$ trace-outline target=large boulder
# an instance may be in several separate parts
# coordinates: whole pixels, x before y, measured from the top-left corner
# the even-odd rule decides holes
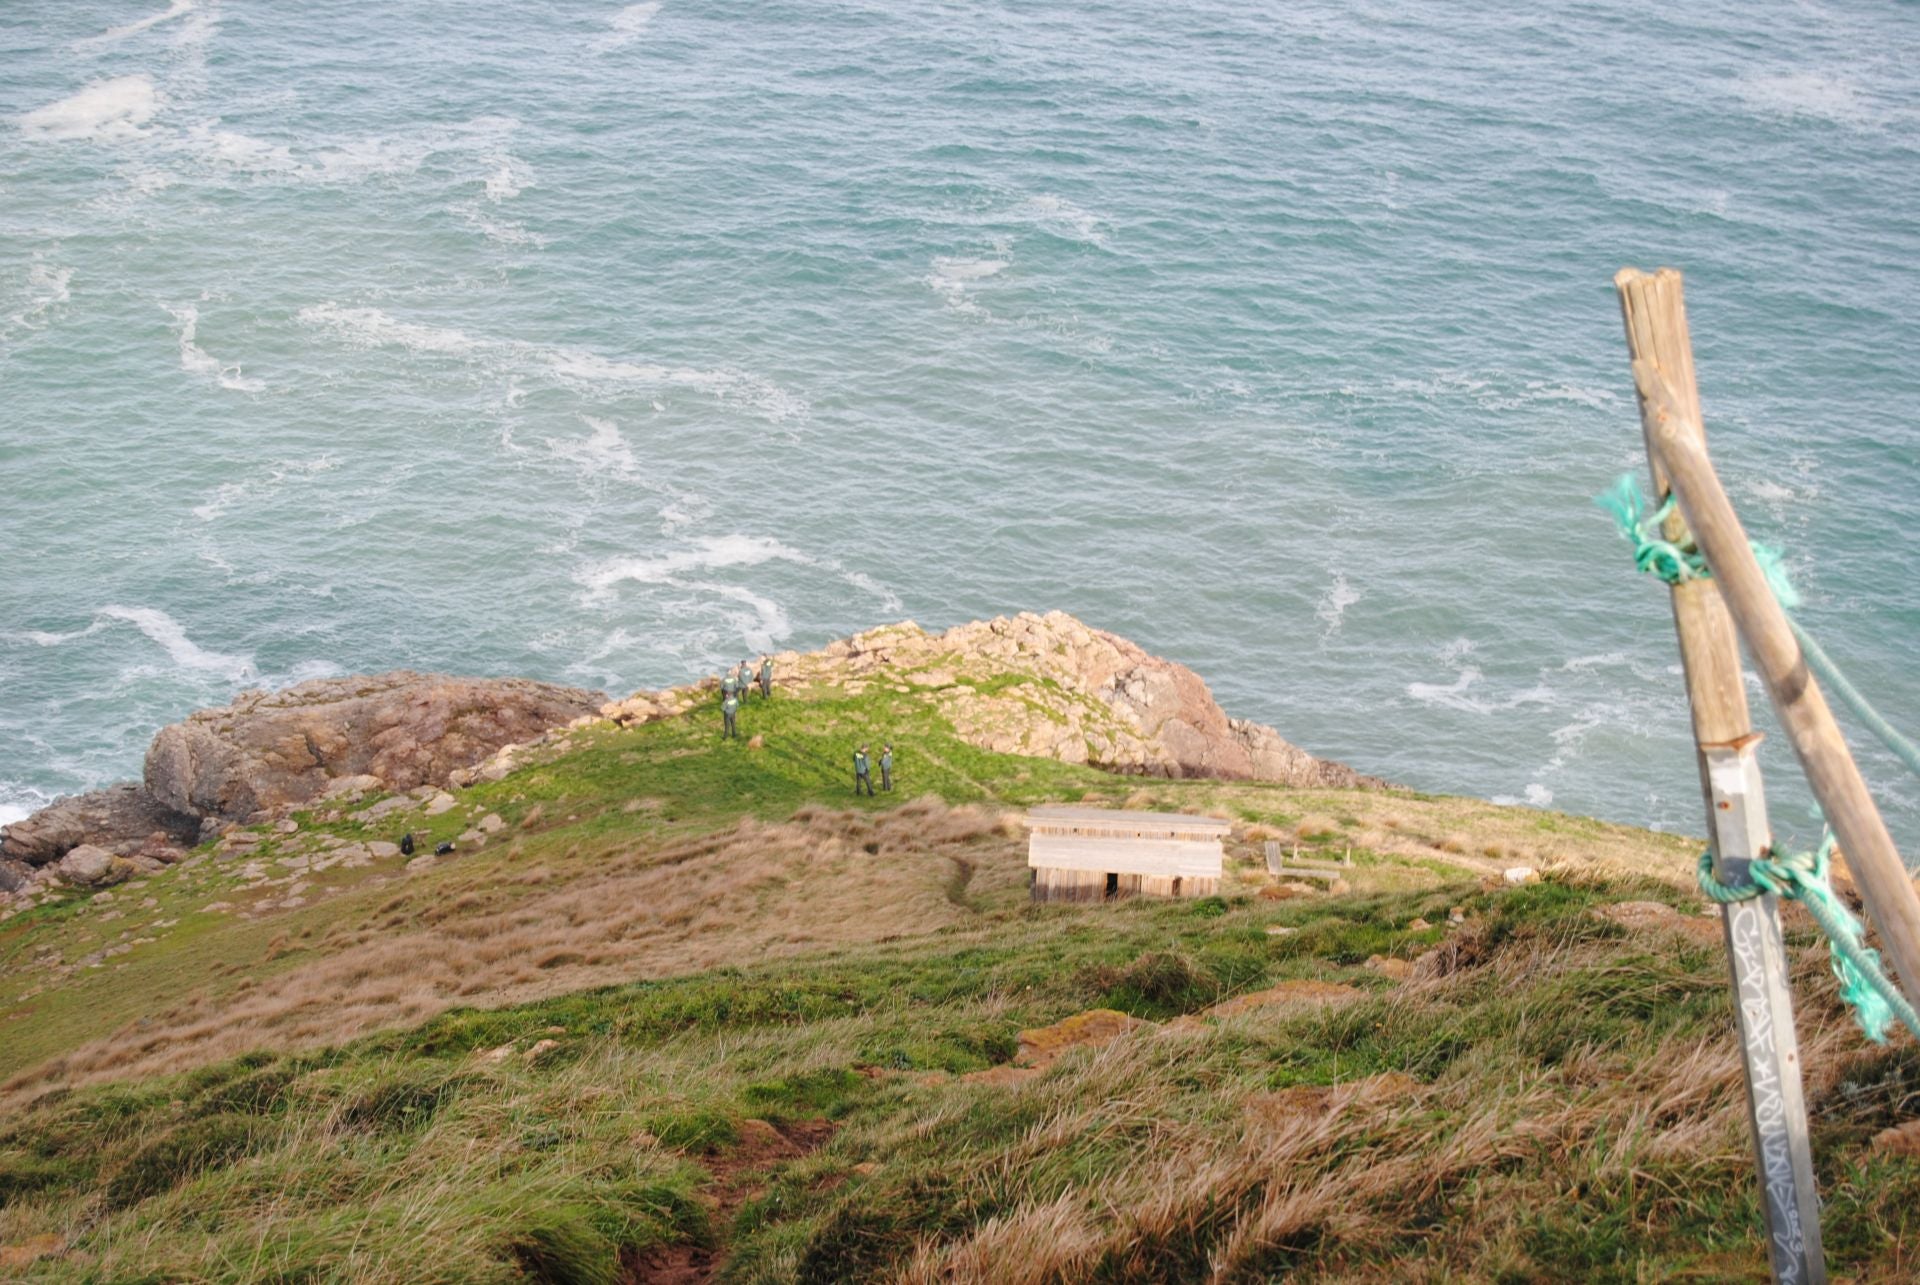
[[[80,844],[92,844],[124,857],[140,852],[180,851],[198,841],[199,819],[162,804],[139,785],[124,784],[61,799],[0,832],[0,856],[34,867],[54,863]]]
[[[550,729],[595,712],[605,697],[599,693],[520,679],[478,679],[397,671],[379,675],[314,680],[276,692],[246,692],[226,708],[201,711],[157,734],[145,760],[145,788],[166,807],[242,821],[256,813],[317,800],[340,778],[371,775],[394,791],[445,782],[453,771],[481,762],[505,745],[530,740]]]
[[[62,857],[56,868],[59,877],[68,884],[80,887],[99,888],[123,881],[132,875],[135,869],[130,863],[99,847],[83,844],[72,849]]]

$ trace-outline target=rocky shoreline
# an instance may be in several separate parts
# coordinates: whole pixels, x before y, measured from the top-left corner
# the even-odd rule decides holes
[[[711,699],[718,679],[608,701],[601,693],[520,679],[486,679],[397,671],[386,674],[316,680],[275,692],[248,691],[226,707],[201,711],[158,732],[146,756],[142,780],[63,799],[0,831],[0,900],[29,897],[54,884],[99,888],[179,862],[192,848],[240,827],[273,823],[325,802],[345,806],[372,794],[430,795],[511,772],[516,755],[570,729],[609,719],[629,727],[680,715]],[[1060,612],[999,617],[930,634],[911,622],[879,627],[806,654],[787,650],[774,656],[776,683],[784,690],[826,685],[854,693],[876,684],[925,693],[965,741],[988,751],[1052,758],[1130,775],[1273,781],[1300,788],[1377,788],[1387,783],[1290,745],[1270,727],[1226,716],[1195,672]]]

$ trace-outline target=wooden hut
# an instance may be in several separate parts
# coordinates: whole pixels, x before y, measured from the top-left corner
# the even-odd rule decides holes
[[[1032,898],[1036,901],[1086,901],[1139,894],[1169,897],[1202,897],[1219,892],[1224,842],[1231,827],[1228,821],[1188,815],[1049,805],[1032,809],[1027,817]]]

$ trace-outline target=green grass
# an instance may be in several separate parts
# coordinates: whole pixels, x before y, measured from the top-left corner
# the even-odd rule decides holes
[[[727,1279],[773,1282],[885,1277],[1060,1280],[1228,1279],[1525,1281],[1750,1279],[1765,1270],[1720,949],[1679,932],[1636,936],[1591,913],[1608,901],[1657,899],[1686,909],[1687,843],[1593,823],[1405,792],[1346,794],[1205,781],[1147,781],[978,750],[957,738],[922,692],[874,688],[748,703],[741,727],[765,747],[720,741],[717,708],[637,729],[587,728],[434,819],[415,806],[375,824],[305,814],[299,836],[265,838],[253,858],[270,866],[311,837],[449,839],[491,811],[508,823],[497,840],[419,875],[390,864],[318,874],[307,904],[244,915],[284,889],[242,890],[241,859],[209,856],[118,890],[104,906],[72,895],[0,925],[0,1073],[42,1069],[0,1122],[0,1248],[52,1235],[62,1250],[21,1271],[46,1281],[615,1281],[670,1245],[723,1251]],[[706,836],[731,832],[744,815],[776,825],[813,815],[860,860],[928,863],[922,886],[952,911],[943,928],[733,959],[506,1004],[493,997],[357,1037],[260,1050],[170,1074],[46,1091],[58,1059],[103,1036],[135,1046],[190,992],[213,1012],[369,937],[494,913],[625,859],[698,874]],[[1257,840],[1235,848],[1225,895],[1200,901],[1030,906],[1007,868],[1013,839],[907,852],[882,824],[904,798],[1002,807],[1079,798],[1222,813],[1324,859],[1353,849],[1352,893],[1263,901]],[[1920,1165],[1871,1152],[1873,1134],[1920,1111],[1920,1053],[1863,1046],[1845,1022],[1812,942],[1793,938],[1830,1255],[1860,1279],[1898,1279],[1914,1256]],[[968,1079],[1014,1060],[1021,1032],[1100,1006],[1157,1024],[1013,1083]],[[1237,995],[1309,978],[1354,987],[1353,1000],[1164,1026]],[[1287,1124],[1290,1095],[1390,1074],[1412,1077],[1393,1096]],[[900,792],[871,801],[851,795],[851,749],[894,742]],[[1517,861],[1591,866],[1519,888],[1484,886],[1479,870]],[[787,922],[809,873],[757,893],[759,922]],[[1375,956],[1416,960],[1432,979],[1402,987],[1367,966]],[[806,1141],[771,1155],[761,1120]],[[571,967],[596,947],[583,936],[551,965]]]

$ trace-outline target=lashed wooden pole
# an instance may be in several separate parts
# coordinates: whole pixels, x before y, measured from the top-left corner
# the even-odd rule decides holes
[[[1704,448],[1704,443],[1686,429],[1683,402],[1657,366],[1635,360],[1636,382],[1655,417],[1654,437],[1681,506],[1792,743],[1810,785],[1847,858],[1868,912],[1909,998],[1920,994],[1920,898],[1826,701],[1806,665],[1802,652]]]
[[[1723,916],[1748,1092],[1748,1103],[1774,1280],[1815,1285],[1826,1280],[1798,1051],[1776,898],[1767,896],[1727,905]],[[1715,873],[1723,882],[1745,884],[1750,860],[1765,854],[1771,842],[1757,750],[1761,737],[1751,726],[1735,626],[1716,580],[1695,578],[1672,586],[1671,599],[1688,694]],[[1669,268],[1652,275],[1627,268],[1615,276],[1636,377],[1645,368],[1671,392],[1670,404],[1641,398],[1642,423],[1657,496],[1664,501],[1670,483],[1657,438],[1669,420],[1705,447],[1680,275]],[[1676,512],[1665,520],[1662,535],[1679,545],[1691,539],[1685,518]]]

